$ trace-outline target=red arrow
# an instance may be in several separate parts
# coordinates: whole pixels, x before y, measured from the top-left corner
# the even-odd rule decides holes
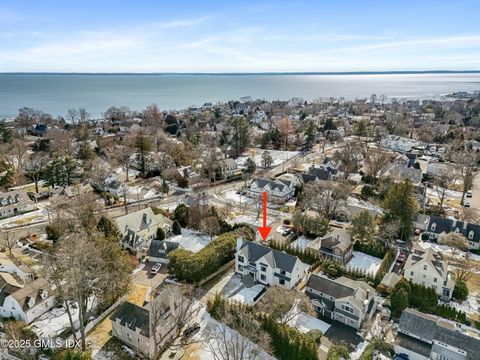
[[[271,230],[271,227],[267,227],[267,193],[265,192],[263,192],[263,227],[258,227],[258,230],[261,235],[263,240],[265,241],[267,238]]]

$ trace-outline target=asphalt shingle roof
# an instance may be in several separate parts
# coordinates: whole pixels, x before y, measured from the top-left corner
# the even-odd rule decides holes
[[[401,316],[399,326],[399,331],[408,335],[413,335],[423,339],[426,342],[431,343],[435,340],[443,343],[466,351],[468,360],[472,360],[477,359],[480,352],[480,339],[466,334],[463,330],[453,323],[432,315],[425,314],[413,309],[406,309]]]
[[[257,262],[261,258],[265,256],[270,263],[271,266],[283,270],[290,273],[292,272],[297,261],[297,257],[293,256],[277,250],[269,248],[265,246],[249,241],[245,241],[241,249],[242,250],[246,248],[248,257],[248,261],[253,262]]]
[[[350,287],[340,284],[334,280],[329,279],[325,277],[314,274],[311,274],[307,282],[306,286],[324,294],[334,297],[336,299],[345,297],[353,295],[355,290]]]
[[[119,321],[121,325],[127,327],[132,330],[136,331],[138,327],[144,336],[149,337],[149,311],[146,309],[130,302],[124,302],[111,317],[111,321]]]

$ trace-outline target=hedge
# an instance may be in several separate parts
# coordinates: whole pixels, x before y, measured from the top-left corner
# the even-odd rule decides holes
[[[226,300],[218,293],[214,299],[207,304],[207,310],[214,319],[221,321],[221,314],[225,311],[229,312],[237,316],[243,312],[251,313],[260,323],[263,330],[270,335],[270,343],[273,355],[280,360],[318,360],[317,350],[318,334],[312,333],[302,334],[297,329],[284,324],[279,324],[270,314],[256,312],[252,306],[230,302]]]
[[[190,283],[195,283],[201,280],[217,270],[218,268],[232,260],[234,256],[236,245],[236,239],[241,236],[244,239],[253,240],[255,234],[251,228],[241,228],[234,231],[220,235],[212,241],[200,251],[196,253],[183,249],[178,249],[173,251],[168,254],[169,264],[169,272],[178,279]]]
[[[375,285],[378,285],[389,270],[392,264],[395,259],[395,252],[393,249],[389,249],[385,254],[383,258],[382,262],[376,274],[374,279]]]

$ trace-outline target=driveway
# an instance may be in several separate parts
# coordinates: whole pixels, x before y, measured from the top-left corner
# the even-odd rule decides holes
[[[161,269],[159,273],[153,276],[150,272],[151,268],[156,264],[153,262],[146,262],[144,268],[138,271],[133,274],[132,279],[133,284],[140,285],[148,286],[154,288],[155,288],[165,279],[167,271],[167,265],[163,264]]]
[[[471,208],[475,210],[480,212],[480,175],[477,175],[474,180],[473,185],[472,194],[472,198],[465,198],[465,201],[467,201],[471,204]]]

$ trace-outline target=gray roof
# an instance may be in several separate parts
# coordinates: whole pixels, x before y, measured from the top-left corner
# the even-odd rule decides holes
[[[351,237],[349,233],[345,229],[337,228],[332,231],[324,236],[317,238],[309,244],[309,247],[326,252],[333,252],[336,248],[341,249],[342,253],[348,249],[352,244]]]
[[[321,276],[315,274],[311,274],[307,282],[306,286],[324,294],[331,296],[336,299],[345,297],[353,295],[355,290],[352,288],[339,283],[334,280]]]
[[[410,255],[409,255],[405,264],[405,271],[409,271],[410,267],[420,262],[424,261],[432,266],[439,274],[443,278],[446,274],[448,270],[446,261],[444,261],[436,251],[431,248],[422,248],[415,244]]]
[[[411,179],[414,183],[417,183],[421,182],[422,178],[422,170],[420,169],[416,169],[411,167],[407,167],[399,165],[394,165],[389,171],[390,175],[395,178],[400,179],[407,178]]]
[[[291,183],[290,181],[286,180],[276,180],[274,181],[262,178],[257,178],[252,181],[252,183],[255,183],[259,188],[263,188],[269,185],[271,189],[274,189],[279,191],[282,192],[285,190],[285,187],[290,187]]]
[[[119,321],[121,325],[126,327],[134,331],[138,328],[140,329],[142,335],[149,337],[149,327],[149,311],[146,309],[130,302],[124,302],[111,317],[111,321]]]
[[[439,234],[443,233],[458,232],[465,236],[464,237],[470,241],[475,242],[480,242],[480,225],[476,224],[472,224],[454,219],[443,218],[438,216],[430,216],[427,231],[432,233]],[[471,231],[473,232],[473,239],[468,238]]]
[[[147,256],[159,258],[166,258],[167,254],[172,251],[178,248],[179,247],[179,243],[172,242],[164,240],[160,240],[156,239],[151,241],[149,248],[147,252]]]
[[[248,262],[257,262],[261,258],[265,256],[272,267],[280,269],[290,273],[292,272],[298,259],[297,257],[285,253],[250,241],[245,241],[240,249],[245,253],[248,258]]]
[[[469,336],[459,325],[436,316],[425,314],[413,309],[406,309],[401,315],[399,327],[399,332],[407,333],[425,339],[425,342],[431,343],[435,340],[443,343],[463,350],[467,352],[467,359],[470,360],[478,359],[478,355],[480,352],[480,338]]]
[[[313,166],[311,166],[308,173],[309,175],[313,175],[314,176],[320,180],[325,180],[325,181],[330,179],[331,175],[330,171],[327,170],[322,168],[316,168]]]

